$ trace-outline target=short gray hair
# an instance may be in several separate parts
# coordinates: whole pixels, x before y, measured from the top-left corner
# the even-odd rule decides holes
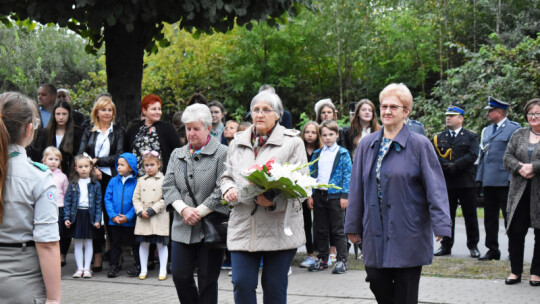
[[[182,115],[182,123],[186,124],[194,122],[202,122],[205,127],[206,128],[212,125],[212,116],[210,110],[208,106],[204,104],[194,104],[187,107],[184,111]]]
[[[282,102],[278,95],[268,90],[263,90],[254,97],[251,102],[250,107],[250,111],[252,111],[255,105],[256,104],[260,102],[267,102],[277,114],[279,119],[282,117],[284,109],[283,108]]]

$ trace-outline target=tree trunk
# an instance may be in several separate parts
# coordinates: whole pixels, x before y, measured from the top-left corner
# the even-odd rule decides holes
[[[114,26],[110,27],[106,26],[104,32],[106,61],[107,87],[116,106],[117,117],[116,122],[123,127],[127,127],[129,122],[133,119],[140,116],[141,90],[142,86],[143,66],[144,50],[146,43],[144,25],[142,22],[134,23],[134,30],[127,32],[125,25],[118,23]]]

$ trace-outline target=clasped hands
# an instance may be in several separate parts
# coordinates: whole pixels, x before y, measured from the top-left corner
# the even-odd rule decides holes
[[[187,206],[189,207],[185,207],[182,211],[181,214],[185,223],[191,226],[193,226],[201,220],[201,218],[199,214],[199,211],[195,208],[191,207]]]
[[[119,215],[113,218],[112,221],[117,224],[123,224],[127,222],[128,220],[126,216],[122,214],[119,214]]]
[[[525,178],[530,179],[534,177],[535,175],[533,172],[533,167],[531,163],[523,163],[519,162],[519,164],[521,167],[519,171],[520,175]]]

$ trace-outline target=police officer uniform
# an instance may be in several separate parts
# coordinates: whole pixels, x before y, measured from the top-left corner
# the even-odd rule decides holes
[[[424,125],[420,122],[415,120],[409,119],[407,119],[406,124],[408,127],[410,131],[420,134],[425,136],[425,132]]]
[[[59,240],[58,221],[58,210],[56,202],[56,187],[50,170],[44,165],[30,162],[23,147],[15,144],[9,144],[8,149],[10,158],[7,163],[3,197],[4,201],[4,209],[0,226],[0,293],[2,303],[44,303],[46,299],[46,292],[37,254],[35,242],[54,242]]]
[[[513,122],[506,117],[496,124],[490,124],[483,129],[481,138],[476,181],[482,183],[484,195],[484,224],[486,232],[485,246],[490,250],[479,260],[485,260],[500,259],[500,252],[498,247],[499,213],[499,209],[502,210],[506,227],[507,218],[506,213],[506,208],[510,178],[510,174],[504,169],[503,158],[508,143],[513,133],[521,127],[517,122]],[[488,99],[488,105],[485,109],[490,110],[498,108],[505,110],[509,108],[509,104],[490,96]]]
[[[455,219],[458,203],[462,207],[466,230],[467,240],[467,246],[470,251],[470,256],[476,258],[480,256],[477,246],[479,239],[479,233],[475,187],[475,178],[474,163],[477,157],[479,146],[478,141],[478,137],[475,133],[460,127],[459,129],[453,130],[446,130],[440,133],[436,137],[435,146],[441,166],[443,170],[447,188],[452,222],[452,236],[443,238],[441,242],[441,247],[435,253],[436,256],[440,256],[450,254],[454,241]],[[446,111],[445,115],[465,115],[465,111],[457,106],[450,106]]]

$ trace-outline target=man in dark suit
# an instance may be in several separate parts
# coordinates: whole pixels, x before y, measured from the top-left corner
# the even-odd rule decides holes
[[[481,255],[477,247],[479,240],[479,231],[476,206],[475,180],[474,163],[477,157],[479,147],[478,140],[478,136],[474,133],[463,128],[463,124],[465,112],[463,106],[456,104],[452,104],[446,111],[446,125],[448,129],[440,133],[435,137],[434,142],[440,163],[442,167],[445,178],[448,194],[450,209],[450,213],[452,220],[452,236],[443,238],[441,242],[441,247],[433,254],[436,256],[442,256],[451,254],[451,249],[454,243],[455,217],[458,204],[461,205],[465,222],[467,241],[467,247],[469,248],[471,257],[477,258]]]
[[[482,183],[484,196],[484,224],[486,232],[486,237],[485,244],[488,249],[485,255],[479,258],[479,260],[500,260],[500,254],[498,241],[499,219],[499,210],[502,210],[503,215],[506,227],[506,207],[509,188],[510,175],[505,169],[503,163],[503,157],[509,140],[513,133],[521,127],[518,123],[511,121],[506,117],[509,104],[490,96],[488,98],[487,115],[491,123],[483,129],[482,134],[476,179],[476,181]]]

